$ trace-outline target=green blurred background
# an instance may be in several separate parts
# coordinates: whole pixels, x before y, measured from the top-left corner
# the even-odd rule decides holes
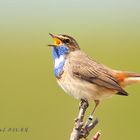
[[[28,127],[29,129],[28,133],[0,132],[0,139],[5,140],[51,140],[55,139],[60,140],[68,140],[71,131],[78,111],[78,101],[67,95],[57,85],[53,72],[53,63],[51,55],[51,49],[46,45],[52,43],[51,39],[48,35],[49,32],[57,34],[58,33],[69,34],[76,38],[82,49],[92,57],[101,62],[115,69],[119,69],[140,72],[140,1],[136,0],[53,0],[0,0],[0,128]],[[100,121],[99,125],[95,129],[89,137],[90,138],[97,130],[101,130],[102,134],[101,140],[126,140],[139,139],[140,117],[140,84],[135,85],[127,88],[127,92],[131,93],[129,97],[116,96],[103,102],[98,109],[96,113]],[[91,103],[87,113],[88,115],[90,113],[95,103]]]

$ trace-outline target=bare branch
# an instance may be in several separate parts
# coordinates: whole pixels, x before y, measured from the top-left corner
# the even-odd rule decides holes
[[[93,140],[98,140],[101,134],[100,132],[97,132],[92,139]]]
[[[70,140],[79,140],[81,136],[81,130],[83,126],[83,120],[85,113],[86,110],[88,106],[88,102],[83,100],[81,100],[80,107],[78,108],[80,108],[78,117],[77,118],[75,121],[75,125],[71,134]]]
[[[88,107],[88,102],[84,100],[81,100],[79,112],[77,119],[75,121],[75,125],[71,134],[70,139],[71,140],[80,140],[81,138],[85,138],[86,140],[86,138],[89,134],[92,129],[97,125],[98,121],[97,117],[94,121],[95,122],[93,122],[89,124],[85,123],[87,125],[84,125],[83,120],[86,110]],[[98,131],[93,138],[92,140],[98,140],[98,139],[100,135],[100,134]]]

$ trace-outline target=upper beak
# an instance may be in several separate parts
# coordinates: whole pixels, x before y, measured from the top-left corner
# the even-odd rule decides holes
[[[56,35],[54,35],[50,33],[49,34],[53,39],[54,40],[54,44],[52,45],[49,44],[48,46],[51,46],[56,47],[60,45],[61,43],[62,45],[62,42],[60,38]]]
[[[57,37],[56,36],[50,33],[48,34],[53,38]]]
[[[54,40],[55,37],[56,36],[50,33],[49,34]],[[55,46],[57,45],[52,44],[54,45],[50,44],[48,46],[56,47]]]

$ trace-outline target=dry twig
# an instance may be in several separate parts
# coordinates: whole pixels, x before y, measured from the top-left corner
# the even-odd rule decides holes
[[[89,134],[92,129],[97,125],[98,121],[97,117],[93,122],[92,121],[89,125],[87,122],[85,124],[87,125],[84,125],[83,120],[86,110],[88,107],[88,102],[84,100],[81,100],[80,107],[79,106],[80,110],[79,108],[79,114],[76,120],[75,121],[75,125],[71,134],[70,139],[71,140],[80,140],[81,138],[85,138],[86,140],[86,138]],[[100,134],[98,131],[93,138],[92,140],[98,140],[99,136],[100,136]]]

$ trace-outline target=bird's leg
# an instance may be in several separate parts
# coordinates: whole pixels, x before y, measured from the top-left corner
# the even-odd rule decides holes
[[[100,100],[95,100],[95,106],[92,112],[89,116],[85,124],[85,128],[88,127],[93,119],[93,116],[96,110],[96,109],[100,102],[98,101]],[[97,120],[97,119],[96,118],[96,120]]]

